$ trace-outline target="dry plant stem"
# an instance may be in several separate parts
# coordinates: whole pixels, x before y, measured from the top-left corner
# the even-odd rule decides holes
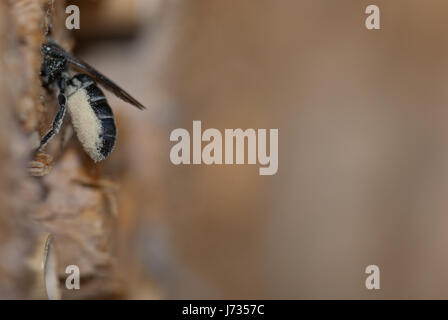
[[[2,55],[0,91],[4,100],[1,105],[0,130],[0,155],[7,170],[1,171],[0,189],[4,191],[0,202],[0,278],[0,297],[42,298],[39,281],[34,281],[36,266],[28,265],[27,260],[39,264],[39,259],[29,259],[40,254],[37,243],[40,235],[46,232],[51,233],[58,262],[58,276],[61,283],[65,284],[66,266],[74,264],[80,268],[83,290],[76,291],[62,290],[62,298],[98,298],[122,294],[115,277],[112,261],[112,237],[114,233],[113,202],[115,198],[114,190],[104,188],[100,172],[86,157],[74,141],[61,150],[60,146],[61,140],[54,139],[45,151],[31,159],[30,154],[40,137],[49,127],[56,110],[57,102],[53,93],[47,92],[42,88],[39,74],[42,56],[40,50],[48,25],[51,25],[51,36],[68,50],[72,47],[72,41],[64,26],[65,16],[65,1],[31,0],[18,0],[0,3],[0,51]],[[2,288],[2,284],[8,284],[8,289]],[[89,181],[82,184],[76,181]]]

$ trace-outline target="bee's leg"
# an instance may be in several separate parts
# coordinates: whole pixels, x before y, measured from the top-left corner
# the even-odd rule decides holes
[[[39,146],[38,150],[41,150],[55,135],[59,133],[60,130],[63,123],[64,118],[66,111],[66,98],[64,94],[60,92],[58,95],[58,100],[60,105],[60,109],[58,111],[53,122],[52,127],[49,131],[42,139]]]

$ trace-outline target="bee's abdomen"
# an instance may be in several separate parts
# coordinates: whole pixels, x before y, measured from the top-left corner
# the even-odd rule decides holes
[[[67,107],[72,119],[73,126],[84,149],[95,162],[103,160],[112,152],[115,144],[117,133],[113,113],[102,91],[97,85],[91,77],[85,74],[76,74],[70,81],[65,93],[67,96]]]
[[[95,114],[99,120],[101,124],[102,128],[102,132],[100,136],[102,143],[100,150],[101,155],[105,158],[111,153],[115,145],[117,134],[117,132],[113,112],[108,103],[102,91],[94,82],[87,87],[85,89],[90,99],[89,103]]]

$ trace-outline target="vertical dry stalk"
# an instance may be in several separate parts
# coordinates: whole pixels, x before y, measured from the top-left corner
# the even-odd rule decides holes
[[[18,0],[0,3],[0,43],[1,63],[0,94],[2,98],[0,124],[0,155],[3,165],[0,171],[0,297],[42,298],[41,282],[34,279],[41,276],[40,261],[32,258],[41,255],[38,239],[41,233],[53,234],[57,258],[59,279],[63,287],[66,277],[65,270],[68,265],[78,265],[81,273],[81,291],[62,290],[62,298],[95,298],[122,294],[113,271],[111,242],[114,225],[113,209],[114,191],[101,178],[101,173],[83,153],[75,142],[61,149],[62,139],[55,139],[47,150],[48,154],[40,153],[32,160],[31,152],[42,135],[48,129],[57,106],[57,102],[53,94],[42,89],[39,73],[42,58],[40,49],[49,25],[51,25],[51,37],[69,50],[73,43],[64,27],[65,15],[64,1],[32,0]]]

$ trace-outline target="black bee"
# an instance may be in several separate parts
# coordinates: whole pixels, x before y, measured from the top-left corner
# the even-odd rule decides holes
[[[140,109],[145,109],[145,107],[121,88],[88,64],[66,52],[63,48],[52,40],[42,45],[43,62],[41,68],[41,75],[43,86],[49,89],[57,89],[60,108],[53,122],[52,128],[42,139],[38,150],[41,150],[60,129],[67,109],[70,114],[72,123],[77,136],[88,155],[96,162],[103,160],[112,152],[116,140],[117,132],[113,113],[102,90],[97,85],[96,81],[118,97]],[[86,72],[69,77],[69,65]]]

